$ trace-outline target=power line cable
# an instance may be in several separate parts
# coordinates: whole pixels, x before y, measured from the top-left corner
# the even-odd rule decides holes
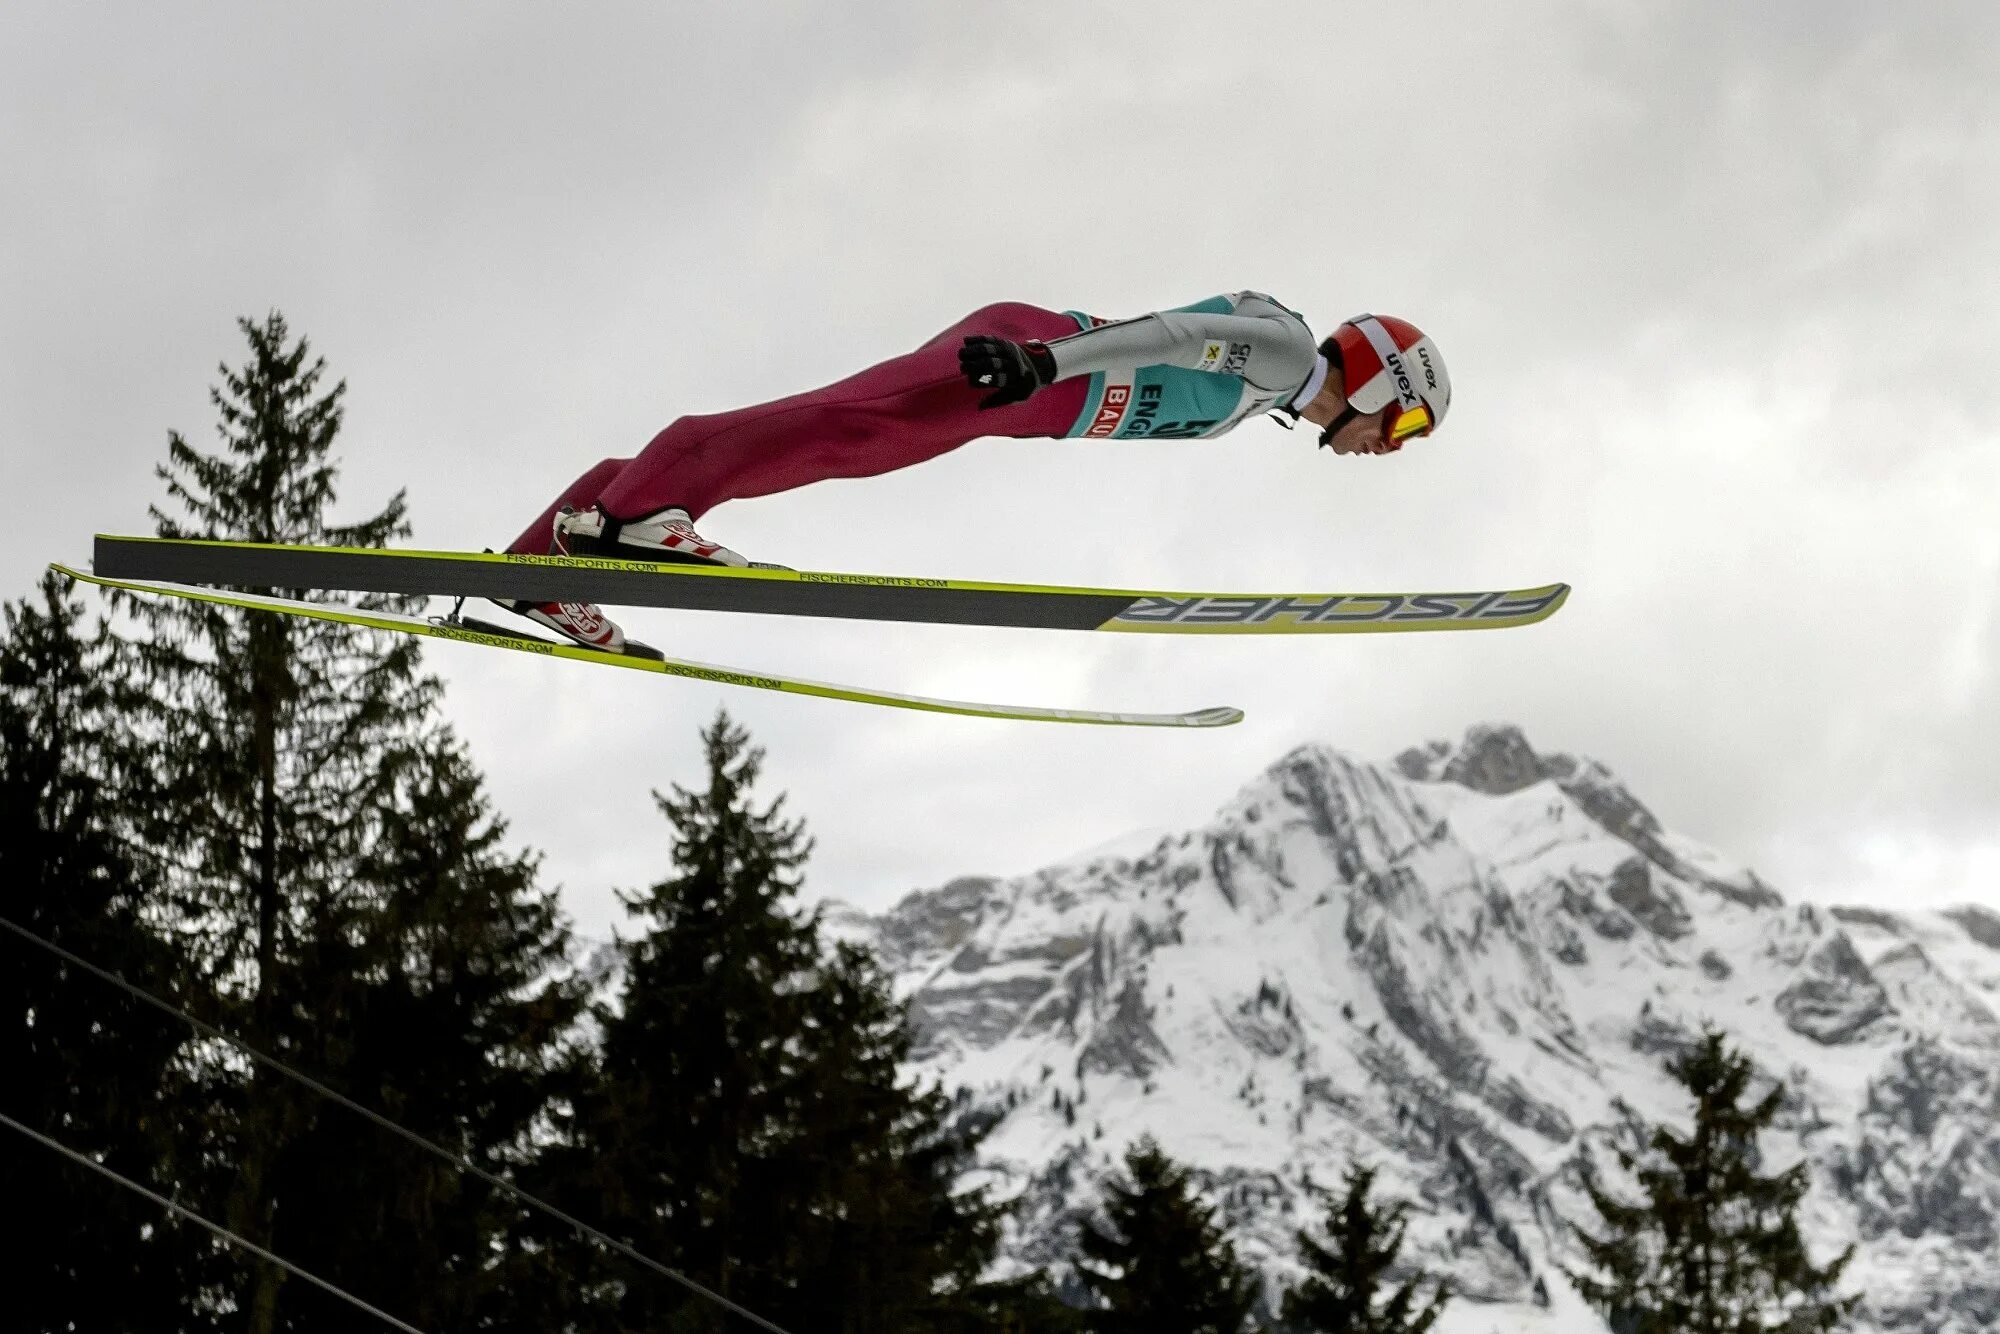
[[[178,1216],[200,1225],[216,1235],[309,1282],[407,1334],[419,1334],[423,1332],[293,1263],[99,1163],[87,1155],[74,1150],[0,1112],[0,1123],[30,1138],[163,1207]]]
[[[176,1017],[212,1039],[228,1043],[260,1063],[506,1193],[511,1198],[569,1226],[583,1236],[607,1246],[641,1266],[773,1334],[790,1334],[782,1327],[714,1291],[694,1279],[642,1253],[622,1241],[544,1201],[464,1157],[445,1148],[275,1058],[266,1055],[238,1037],[201,1020],[119,976],[38,935],[6,917],[0,915],[0,926],[151,1006]]]

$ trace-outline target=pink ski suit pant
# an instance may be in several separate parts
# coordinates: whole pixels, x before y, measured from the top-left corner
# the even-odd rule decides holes
[[[1083,406],[1090,378],[1081,376],[1046,387],[1025,401],[982,411],[977,405],[984,392],[967,385],[959,369],[958,351],[966,334],[1049,340],[1078,332],[1072,317],[1026,304],[1001,302],[975,311],[912,351],[817,390],[720,414],[681,417],[655,436],[635,458],[603,460],[579,478],[507,548],[514,553],[548,554],[556,515],[566,506],[581,510],[597,505],[618,521],[631,521],[665,508],[680,507],[695,519],[720,502],[777,493],[825,479],[875,476],[933,458],[979,437],[1060,437],[1068,434]]]

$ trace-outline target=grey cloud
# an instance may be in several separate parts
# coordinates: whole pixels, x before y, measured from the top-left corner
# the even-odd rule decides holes
[[[963,871],[1014,871],[1131,828],[1195,818],[1283,749],[1308,736],[1376,755],[1492,717],[1519,720],[1537,744],[1601,755],[1669,821],[1752,861],[1790,893],[1907,890],[1855,847],[1913,846],[1939,866],[1973,866],[2000,805],[1994,587],[1996,198],[1996,20],[1985,6],[1534,4],[1445,10],[1273,3],[1184,12],[1134,4],[945,6],[901,0],[857,11],[803,4],[477,10],[10,7],[0,51],[0,469],[32,520],[0,534],[0,572],[17,592],[49,556],[80,556],[90,529],[139,529],[167,429],[206,434],[213,363],[238,356],[232,317],[282,307],[352,383],[345,480],[356,508],[408,485],[424,545],[495,543],[595,458],[631,453],[672,416],[786,394],[912,344],[976,304],[1007,297],[1119,315],[1246,285],[1271,289],[1321,325],[1364,307],[1412,315],[1441,337],[1461,391],[1449,432],[1393,460],[1335,461],[1267,425],[1183,448],[984,441],[917,470],[720,508],[718,534],[753,553],[820,567],[1184,587],[1393,587],[1574,580],[1573,606],[1536,631],[1384,642],[1123,643],[635,613],[634,626],[689,657],[890,686],[1094,705],[1245,704],[1245,726],[1206,738],[1052,733],[592,676],[443,647],[432,655],[504,806],[592,922],[612,918],[606,886],[643,884],[659,851],[647,789],[688,775],[695,729],[725,700],[771,750],[771,775],[822,834],[816,884],[871,903]]]

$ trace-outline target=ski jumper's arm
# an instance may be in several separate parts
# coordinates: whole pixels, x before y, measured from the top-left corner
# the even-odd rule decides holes
[[[1055,360],[1056,380],[1132,367],[1159,366],[1237,376],[1267,394],[1299,388],[1315,371],[1318,345],[1300,317],[1263,294],[1244,292],[1227,299],[1234,309],[1227,313],[1210,310],[1167,310],[1106,324],[1046,343]]]

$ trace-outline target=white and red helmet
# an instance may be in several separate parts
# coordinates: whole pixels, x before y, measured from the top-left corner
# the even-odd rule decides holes
[[[1373,415],[1394,404],[1400,408],[1390,426],[1389,438],[1396,443],[1429,434],[1445,418],[1451,395],[1449,378],[1441,354],[1432,340],[1414,325],[1397,317],[1360,314],[1342,323],[1321,345],[1322,353],[1339,368],[1348,407],[1323,437],[1323,442],[1351,415]]]

